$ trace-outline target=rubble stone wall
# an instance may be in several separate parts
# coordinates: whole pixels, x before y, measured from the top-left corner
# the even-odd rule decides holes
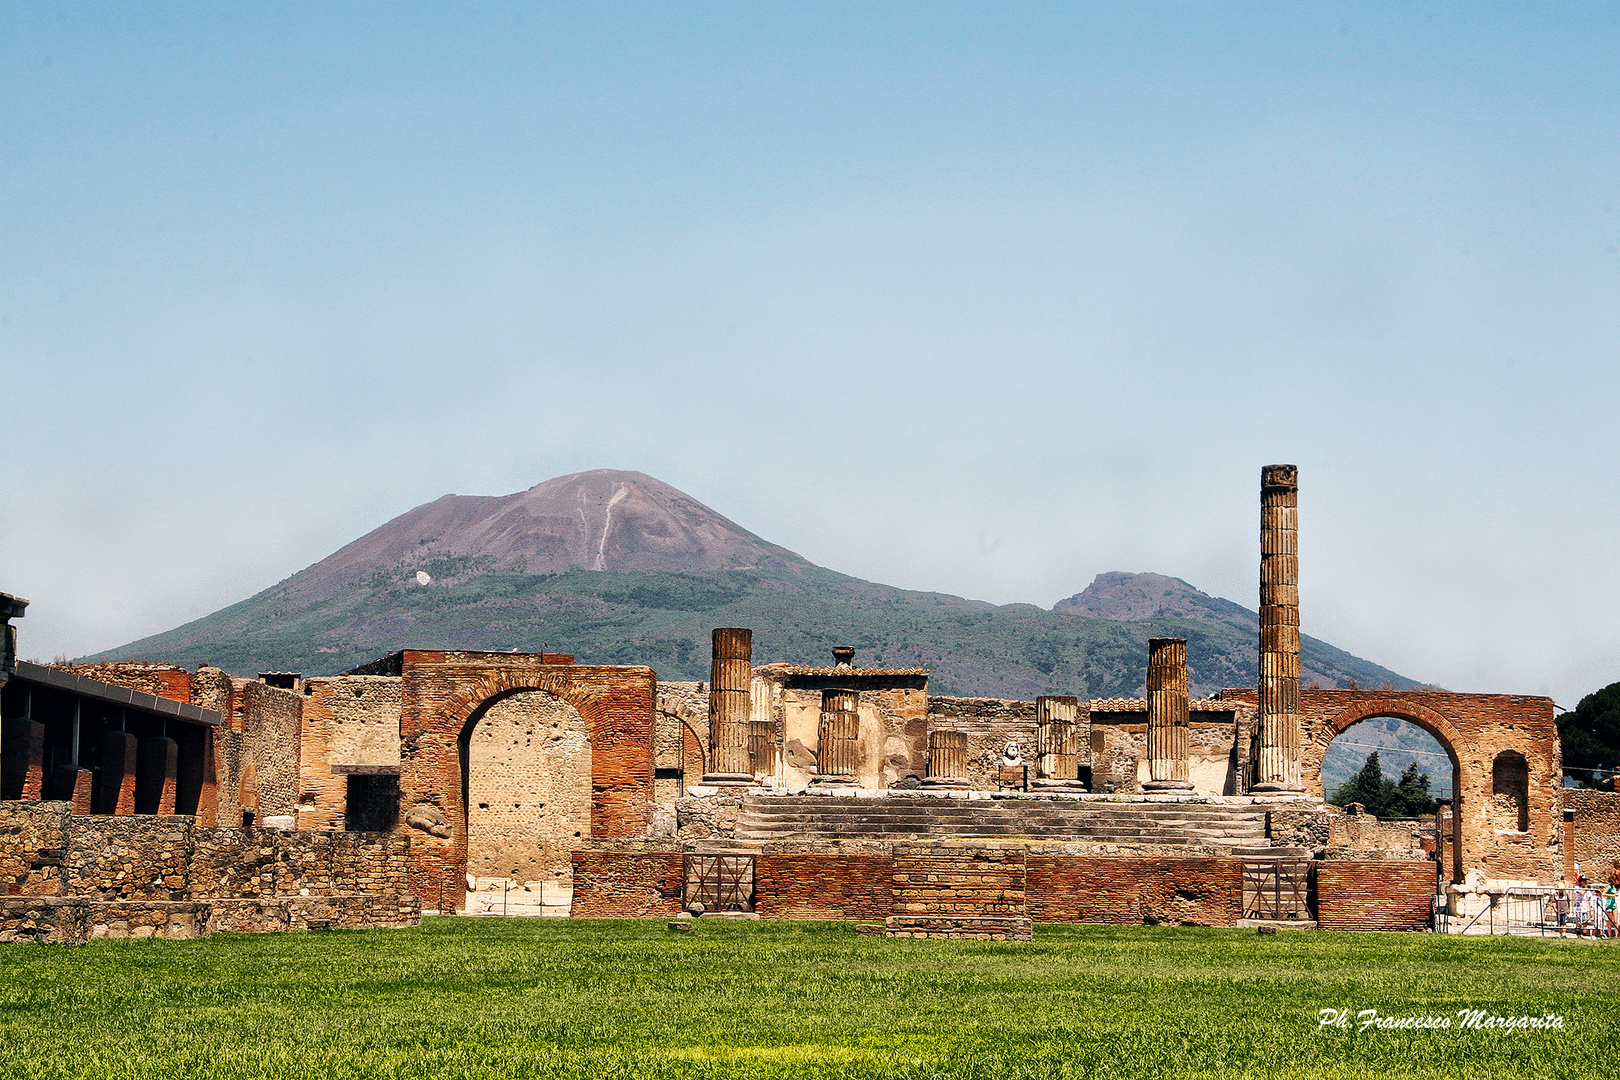
[[[1565,808],[1573,813],[1566,877],[1574,881],[1575,865],[1579,865],[1581,874],[1596,882],[1605,883],[1620,864],[1620,794],[1586,789],[1570,789],[1563,793]]]

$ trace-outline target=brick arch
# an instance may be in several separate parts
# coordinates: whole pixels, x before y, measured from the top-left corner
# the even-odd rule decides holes
[[[1561,759],[1552,700],[1544,696],[1458,693],[1438,690],[1305,689],[1300,690],[1301,744],[1301,777],[1311,795],[1321,795],[1320,767],[1322,755],[1331,739],[1357,721],[1385,715],[1409,721],[1429,731],[1445,746],[1454,763],[1454,811],[1458,841],[1449,877],[1459,881],[1466,870],[1481,869],[1491,878],[1501,880],[1535,880],[1551,885],[1561,871],[1562,816]],[[1528,777],[1528,830],[1499,830],[1491,823],[1492,767],[1498,754],[1509,749],[1524,755]],[[1257,690],[1224,690],[1221,697],[1256,706]]]
[[[527,654],[406,653],[403,670],[401,725],[401,799],[406,818],[401,827],[412,835],[412,887],[427,908],[460,906],[464,903],[467,860],[467,833],[462,781],[462,734],[483,710],[501,699],[526,691],[545,691],[573,707],[585,720],[591,745],[591,838],[643,836],[650,821],[654,672],[646,667],[545,664],[539,656]],[[442,815],[450,835],[443,838],[409,825],[408,815],[423,810]]]
[[[1461,766],[1458,749],[1467,738],[1450,719],[1429,706],[1396,696],[1359,701],[1323,721],[1311,748],[1314,758],[1312,772],[1313,794],[1324,797],[1320,775],[1321,761],[1332,741],[1349,728],[1362,721],[1380,718],[1394,718],[1414,724],[1434,737],[1446,752],[1452,765],[1454,790],[1460,782]]]

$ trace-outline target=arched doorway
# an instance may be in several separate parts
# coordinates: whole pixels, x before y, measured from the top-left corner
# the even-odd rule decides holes
[[[466,871],[471,887],[465,905],[467,912],[542,914],[546,908],[565,912],[572,888],[571,852],[591,833],[592,785],[591,735],[589,723],[573,705],[543,689],[518,689],[487,700],[474,711],[461,732],[460,750],[466,843]]]
[[[1367,701],[1347,708],[1318,728],[1309,753],[1302,756],[1302,771],[1312,779],[1312,792],[1330,801],[1343,774],[1359,772],[1371,751],[1378,750],[1384,778],[1396,782],[1409,764],[1415,763],[1430,776],[1429,794],[1451,805],[1444,850],[1435,852],[1442,881],[1461,882],[1464,872],[1464,840],[1462,834],[1462,771],[1457,749],[1458,738],[1451,722],[1434,710],[1412,703],[1393,700]],[[1392,740],[1402,745],[1397,750],[1386,750],[1383,745]]]

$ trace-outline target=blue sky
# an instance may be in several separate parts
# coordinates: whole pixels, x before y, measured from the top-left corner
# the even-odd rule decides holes
[[[1620,676],[1616,646],[1620,285],[1620,7],[1452,5],[264,5],[96,7],[67,3],[0,7],[0,359],[7,404],[0,588],[30,597],[25,655],[83,654],[178,624],[270,585],[405,509],[443,494],[502,494],[581,468],[640,468],[819,563],[890,584],[1047,606],[1108,570],[1157,570],[1254,607],[1260,465],[1300,465],[1304,630],[1411,676],[1457,689],[1553,694],[1564,706]]]

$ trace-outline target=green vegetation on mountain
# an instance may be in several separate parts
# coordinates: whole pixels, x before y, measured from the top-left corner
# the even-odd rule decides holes
[[[710,630],[721,625],[753,628],[756,662],[828,663],[833,645],[853,645],[863,666],[929,667],[935,693],[1029,698],[1046,692],[1098,697],[1139,694],[1144,683],[1148,637],[1186,637],[1193,692],[1255,684],[1256,613],[1162,575],[1110,573],[1049,611],[1028,604],[995,605],[948,595],[904,590],[839,574],[761,539],[670,486],[639,473],[602,470],[557,478],[511,496],[448,496],[415,508],[268,590],[202,619],[94,657],[216,663],[236,673],[294,669],[312,675],[337,673],[402,648],[571,652],[582,662],[648,664],[664,679],[704,680],[709,674]],[[1412,681],[1312,638],[1304,638],[1302,665],[1307,683],[1416,686]]]
[[[105,655],[220,664],[232,671],[299,670],[311,674],[335,673],[403,647],[572,652],[583,662],[651,664],[664,679],[707,679],[710,631],[717,626],[753,627],[756,662],[827,663],[833,645],[854,645],[861,665],[932,668],[931,688],[938,693],[1030,698],[1041,693],[1073,693],[1097,698],[1138,694],[1145,678],[1146,640],[1157,635],[1186,637],[1194,693],[1254,683],[1256,635],[1239,624],[1180,615],[1125,622],[1056,613],[1028,605],[998,606],[941,594],[908,591],[859,580],[819,568],[798,572],[730,571],[712,575],[571,571],[553,576],[484,572],[470,560],[432,559],[420,564],[433,583],[420,586],[410,572],[378,573],[308,606],[294,606],[276,588],[174,630],[132,644]],[[1399,676],[1308,637],[1304,647],[1306,666],[1349,678],[1413,685]]]

